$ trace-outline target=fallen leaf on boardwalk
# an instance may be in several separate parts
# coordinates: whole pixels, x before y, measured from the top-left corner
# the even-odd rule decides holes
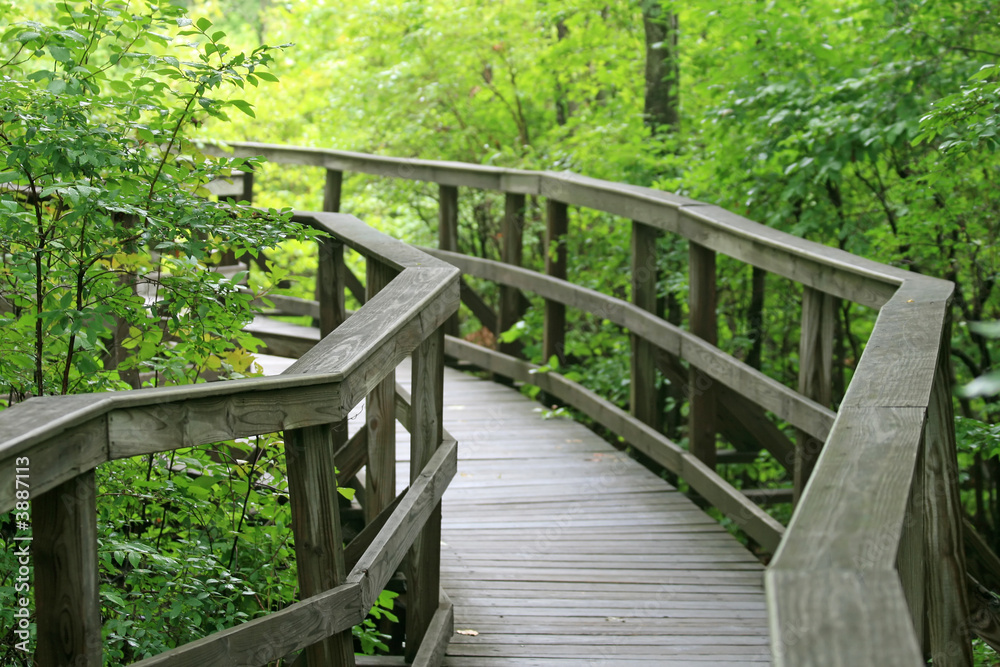
[[[457,635],[458,634],[470,636],[478,636],[479,632],[472,629],[461,629],[456,631]]]

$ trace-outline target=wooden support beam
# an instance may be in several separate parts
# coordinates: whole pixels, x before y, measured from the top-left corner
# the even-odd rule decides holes
[[[35,620],[37,631],[33,664],[43,667],[70,665],[85,667],[102,667],[102,638],[98,579],[96,490],[94,470],[89,470],[31,499],[33,542],[15,541],[14,553],[19,555],[17,568],[27,576],[27,565],[34,565]],[[29,554],[22,561],[20,555],[24,550]],[[20,627],[15,617],[15,630]],[[14,606],[13,598],[6,603]]]
[[[924,437],[923,496],[925,552],[925,608],[927,612],[927,628],[931,654],[935,667],[967,667],[974,664],[970,642],[969,606],[966,587],[966,570],[962,530],[962,511],[959,496],[956,447],[953,408],[949,378],[947,342],[950,338],[950,326],[945,326],[941,339],[946,343],[939,356],[938,365],[928,408]]]
[[[302,600],[321,594],[344,583],[346,576],[335,470],[334,452],[346,442],[346,430],[321,424],[300,429],[290,429],[285,432],[285,448],[300,595]],[[305,651],[310,665],[354,666],[353,639],[351,630],[346,630],[307,647]]]
[[[832,368],[833,336],[835,325],[834,300],[831,295],[806,286],[803,293],[801,330],[800,339],[798,392],[826,407],[830,406],[832,398]],[[798,502],[823,447],[823,441],[799,430],[797,438],[795,474],[795,498]]]
[[[331,169],[327,169],[324,191],[323,212],[340,212],[341,208],[342,190],[343,172]]]
[[[630,332],[631,351],[630,402],[633,415],[656,430],[662,431],[662,412],[659,392],[656,386],[657,373],[656,368],[657,349],[648,341]],[[631,243],[632,302],[638,307],[655,314],[658,308],[657,287],[657,251],[656,244],[659,232],[654,228],[633,220]]]
[[[498,326],[498,320],[497,315],[489,304],[466,282],[464,275],[460,280],[460,297],[462,302],[471,310],[473,315],[478,319],[482,325],[488,329],[495,335],[499,335]]]
[[[410,417],[411,450],[410,473],[411,487],[416,482],[442,442],[444,331],[443,326],[426,338],[412,354],[412,393]],[[441,505],[439,501],[409,551],[406,571],[407,591],[406,652],[408,661],[412,661],[416,655],[438,607],[440,576]]]
[[[347,271],[344,261],[344,245],[335,239],[327,237],[318,240],[318,269],[316,290],[320,313],[319,324],[321,338],[326,336],[347,319],[344,295],[345,278]]]
[[[396,462],[395,437],[395,370],[390,370],[366,398],[366,422],[368,453],[365,502],[364,506],[366,523],[371,522],[392,502],[396,494],[395,466]],[[397,272],[389,266],[370,257],[367,262],[367,288],[366,297],[369,301],[396,276]]]
[[[502,225],[502,261],[507,264],[521,266],[523,261],[523,230],[525,218],[525,195],[509,193],[505,197],[505,212]],[[509,330],[523,316],[521,293],[514,286],[502,285],[500,289],[499,330],[497,334]],[[522,344],[518,341],[507,343],[499,343],[498,348],[501,352],[515,356],[521,356]]]
[[[545,240],[545,263],[547,275],[564,281],[567,276],[567,256],[566,237],[568,230],[568,208],[565,203],[550,199],[547,202],[547,222]],[[564,304],[555,300],[545,299],[543,342],[543,361],[547,362],[552,356],[557,356],[562,361],[565,357],[565,334],[566,320]]]
[[[689,303],[690,331],[713,345],[717,345],[716,286],[716,263],[715,252],[692,241],[689,245]],[[716,402],[712,378],[692,365],[690,371],[689,394],[689,441],[690,451],[709,467],[714,468],[716,460]]]
[[[760,370],[764,334],[764,320],[763,315],[765,295],[766,270],[752,265],[751,284],[751,298],[747,315],[749,333],[752,339],[751,347],[747,354],[746,363],[753,368]]]
[[[439,185],[439,248],[446,251],[458,252],[458,186]],[[445,330],[448,335],[459,336],[459,323],[457,313],[446,322]]]

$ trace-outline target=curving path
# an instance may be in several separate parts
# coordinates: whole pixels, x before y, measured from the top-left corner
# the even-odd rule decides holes
[[[455,667],[568,667],[578,665],[770,665],[762,566],[742,545],[674,488],[576,422],[566,419],[546,419],[540,406],[511,388],[450,369],[445,370],[445,428],[459,441],[459,471],[444,497],[442,539],[442,585],[454,604],[456,630],[443,664]],[[400,427],[397,447],[406,467],[407,433]],[[409,388],[409,363],[397,370],[397,382]],[[397,475],[401,481],[409,476],[404,466]],[[280,371],[280,363],[268,366],[268,372]],[[384,659],[372,664],[397,664]]]

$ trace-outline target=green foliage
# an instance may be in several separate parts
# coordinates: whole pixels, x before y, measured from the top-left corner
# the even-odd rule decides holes
[[[284,241],[302,244],[314,234],[290,222],[290,213],[208,201],[205,183],[238,169],[256,169],[254,160],[208,158],[189,143],[189,132],[209,119],[225,123],[233,109],[250,118],[256,114],[250,102],[229,96],[277,79],[269,70],[276,49],[264,45],[242,53],[225,44],[226,34],[205,17],[193,21],[176,2],[96,0],[18,5],[0,3],[0,305],[0,387],[7,396],[3,406],[34,395],[112,390],[147,384],[195,382],[207,371],[232,379],[251,373],[255,340],[240,331],[254,314],[249,297],[238,288],[245,275],[228,276],[208,270],[224,251],[251,257]],[[294,602],[297,587],[281,441],[267,437],[105,464],[97,469],[100,579],[106,665],[139,660]],[[0,595],[14,597],[11,517],[4,516]],[[0,611],[0,664],[18,664],[12,609]],[[379,644],[373,629],[359,629],[366,650]]]
[[[189,128],[209,117],[225,121],[230,108],[253,114],[247,102],[227,97],[229,91],[275,78],[265,70],[272,60],[271,47],[259,47],[247,54],[233,52],[206,18],[193,22],[175,5],[106,0],[90,3],[58,3],[44,20],[11,22],[7,13],[0,38],[0,182],[0,318],[0,379],[14,402],[30,395],[108,390],[136,384],[139,371],[153,371],[153,381],[184,382],[209,369],[237,375],[245,369],[239,349],[253,346],[253,339],[237,333],[252,316],[248,297],[237,292],[241,275],[230,278],[203,269],[224,249],[252,255],[290,236],[306,238],[306,232],[275,211],[262,212],[205,200],[203,185],[213,178],[253,165],[246,160],[214,160],[192,151],[185,138]],[[187,45],[173,45],[176,37],[191,38]]]

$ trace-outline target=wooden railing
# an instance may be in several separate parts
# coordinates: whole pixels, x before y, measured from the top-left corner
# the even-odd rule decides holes
[[[30,467],[37,644],[35,662],[44,667],[67,665],[98,667],[103,664],[98,576],[96,466],[114,460],[283,430],[301,601],[286,608],[137,663],[141,665],[257,666],[300,652],[311,665],[354,665],[351,627],[363,620],[389,579],[406,556],[408,658],[416,664],[437,664],[452,631],[450,605],[440,592],[440,498],[456,470],[457,443],[442,429],[443,325],[459,306],[458,270],[379,233],[350,216],[320,213],[297,216],[331,236],[320,241],[321,340],[281,376],[93,395],[33,398],[0,413],[0,470],[5,479],[15,480],[15,469]],[[341,535],[335,466],[344,480],[366,465],[366,528],[344,549]],[[367,257],[369,299],[363,307],[345,322],[342,276],[344,244]],[[410,486],[396,498],[394,429],[397,418],[411,432]],[[349,441],[344,423],[351,409],[366,397],[367,424]],[[395,386],[394,370],[410,354],[413,366],[412,400]],[[15,508],[15,484],[0,486],[0,512]]]
[[[489,370],[536,386],[583,412],[680,477],[775,555],[765,575],[774,660],[779,665],[918,665],[933,656],[935,666],[971,664],[948,358],[951,283],[885,266],[760,225],[721,208],[652,189],[597,180],[566,173],[533,172],[455,163],[389,158],[338,151],[239,143],[228,148],[238,156],[263,156],[271,162],[316,166],[326,170],[325,209],[339,211],[344,171],[437,183],[440,203],[439,249],[430,252],[471,274],[500,284],[500,303],[496,312],[463,284],[463,300],[495,334],[510,328],[521,315],[522,289],[545,298],[543,358],[563,354],[567,306],[598,315],[629,329],[632,341],[630,414],[555,372],[533,373],[534,366],[512,356],[448,337],[445,352]],[[754,266],[755,284],[761,284],[766,271],[803,285],[798,391],[794,391],[716,348],[716,256],[720,253]],[[632,304],[567,282],[568,206],[600,210],[632,221]],[[718,433],[735,442],[749,437],[794,471],[798,504],[787,531],[714,473]],[[474,188],[505,193],[502,263],[457,254],[458,188]],[[837,414],[829,410],[835,298],[879,309],[876,324]],[[689,244],[689,314],[687,330],[656,316],[656,237],[664,232],[686,238]],[[688,392],[689,450],[680,448],[659,432],[655,369]],[[546,199],[545,275],[520,268],[526,195]],[[796,427],[795,446],[772,424],[766,411]]]

